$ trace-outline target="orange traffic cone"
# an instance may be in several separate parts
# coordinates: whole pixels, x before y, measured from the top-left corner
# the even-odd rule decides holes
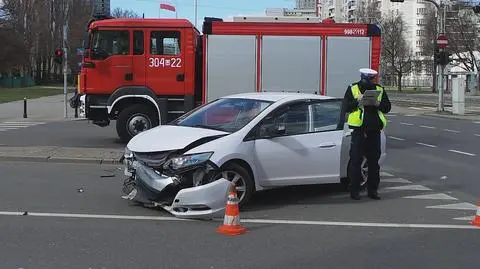
[[[472,225],[479,227],[480,227],[480,203],[479,201],[477,208],[476,215],[473,220],[472,223]]]
[[[232,184],[232,188],[229,193],[225,211],[224,224],[217,228],[217,232],[222,234],[229,235],[239,235],[243,234],[247,232],[246,228],[240,225],[239,207],[238,203],[238,199],[234,183]]]

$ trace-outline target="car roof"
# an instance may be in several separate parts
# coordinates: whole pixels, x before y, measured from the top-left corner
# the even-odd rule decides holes
[[[310,99],[323,100],[338,99],[334,97],[316,94],[303,93],[291,92],[254,92],[250,93],[246,93],[234,94],[226,96],[220,98],[232,98],[245,99],[260,100],[273,102],[277,102],[283,100],[288,100],[290,101],[304,99]]]

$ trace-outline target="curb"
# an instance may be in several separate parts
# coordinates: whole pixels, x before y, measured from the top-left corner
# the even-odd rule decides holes
[[[23,162],[37,162],[60,163],[69,163],[74,164],[78,163],[87,164],[123,164],[119,160],[113,159],[104,159],[88,158],[84,158],[52,157],[44,157],[24,156],[8,157],[4,156],[0,156],[0,161]]]

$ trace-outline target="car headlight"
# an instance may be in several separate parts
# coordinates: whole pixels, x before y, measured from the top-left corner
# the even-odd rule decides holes
[[[125,159],[129,159],[133,158],[133,153],[132,151],[127,148],[129,147],[125,147],[124,154]]]
[[[168,162],[171,168],[175,170],[185,168],[191,166],[200,164],[205,162],[208,161],[213,154],[213,152],[207,152],[205,153],[201,153],[189,155],[185,155],[173,158]]]

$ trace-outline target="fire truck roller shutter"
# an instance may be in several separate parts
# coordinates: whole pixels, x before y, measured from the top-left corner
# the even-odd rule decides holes
[[[207,57],[206,79],[206,100],[207,102],[226,95],[249,92],[256,92],[256,60],[257,44],[255,35],[210,35],[207,39]]]
[[[267,91],[287,91],[319,94],[321,91],[321,61],[322,41],[320,36],[263,36],[262,45],[261,75],[262,85],[261,89]]]
[[[327,38],[326,59],[326,84],[325,95],[342,98],[346,90],[350,83],[360,80],[358,73],[358,69],[365,67],[371,67],[371,37],[349,37],[332,36]]]

